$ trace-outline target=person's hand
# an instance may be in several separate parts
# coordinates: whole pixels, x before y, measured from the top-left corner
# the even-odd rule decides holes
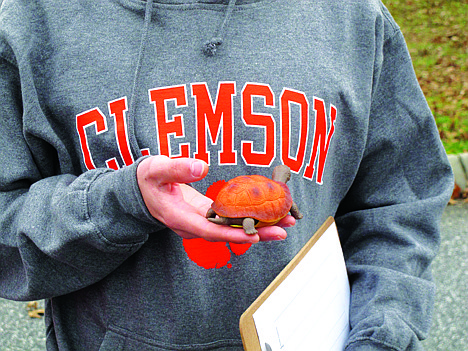
[[[208,166],[204,161],[188,158],[171,159],[165,156],[155,156],[144,159],[138,166],[137,171],[138,184],[145,203],[152,216],[184,238],[203,238],[210,241],[221,241],[239,243],[254,243],[260,241],[281,240],[287,237],[286,231],[282,228],[295,225],[295,219],[289,215],[284,218],[274,226],[258,228],[258,233],[254,235],[248,235],[241,229],[212,223],[205,218],[206,212],[210,208],[212,200],[185,184],[195,182],[205,177],[208,172]]]

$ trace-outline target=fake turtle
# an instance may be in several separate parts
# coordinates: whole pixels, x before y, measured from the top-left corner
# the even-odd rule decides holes
[[[273,225],[282,219],[290,212],[293,217],[300,220],[303,216],[293,200],[286,182],[290,179],[291,173],[289,167],[284,165],[276,166],[273,172],[272,179],[259,175],[247,175],[234,178],[228,181],[219,192],[210,209],[207,211],[206,218],[213,223],[242,227],[247,234],[253,234],[257,233],[256,227],[260,227]]]

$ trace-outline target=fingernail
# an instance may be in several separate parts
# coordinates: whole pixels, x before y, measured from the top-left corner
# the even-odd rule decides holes
[[[193,176],[197,178],[202,176],[202,175],[204,171],[204,165],[202,161],[193,161],[191,165],[191,172]]]

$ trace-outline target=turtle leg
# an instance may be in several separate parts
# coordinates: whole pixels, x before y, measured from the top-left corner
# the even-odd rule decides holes
[[[216,218],[211,217],[207,217],[208,220],[213,223],[223,225],[230,225],[231,223],[230,219],[225,217],[214,217]]]
[[[301,219],[303,218],[303,214],[300,211],[296,203],[293,201],[290,211],[291,215],[295,218],[297,219]]]
[[[256,234],[257,232],[257,230],[255,228],[255,220],[252,218],[247,217],[243,219],[242,225],[244,230],[246,234]]]
[[[208,217],[208,212],[207,214],[207,219],[211,222],[217,224],[223,225],[227,225],[239,227],[242,226],[243,222],[243,218],[233,218],[218,216],[217,218],[216,215],[212,217]]]
[[[207,219],[210,218],[215,218],[216,216],[216,215],[215,211],[211,208],[210,207],[205,216]]]

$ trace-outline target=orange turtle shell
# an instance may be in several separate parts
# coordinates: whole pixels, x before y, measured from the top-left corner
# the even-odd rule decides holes
[[[275,223],[287,215],[291,208],[293,201],[288,187],[285,183],[276,181],[260,175],[238,176],[229,180],[219,192],[211,207],[219,216],[231,218],[243,218],[248,217],[256,219],[266,225]]]

